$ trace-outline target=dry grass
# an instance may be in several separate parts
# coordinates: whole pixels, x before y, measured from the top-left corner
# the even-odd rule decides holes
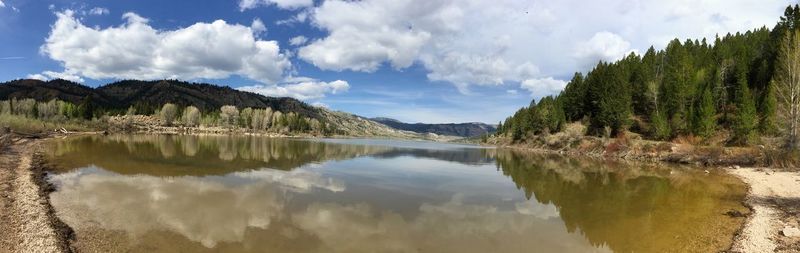
[[[28,118],[16,115],[4,114],[0,114],[0,127],[8,127],[16,132],[29,133],[36,133],[55,130],[58,129],[63,128],[69,131],[90,131],[97,128],[97,124],[89,122],[66,121],[64,122],[54,122]]]
[[[537,140],[538,142],[542,142],[548,147],[554,149],[563,149],[570,148],[576,144],[581,140],[585,138],[585,135],[587,128],[579,122],[575,122],[566,125],[564,130],[553,134],[543,135],[526,138],[526,139],[531,140]]]
[[[769,149],[764,152],[764,162],[766,166],[780,168],[787,170],[794,171],[798,171],[798,165],[800,165],[800,152],[796,151],[789,151],[778,149]]]
[[[680,135],[673,139],[673,142],[677,144],[681,144],[698,145],[703,144],[704,141],[703,138],[695,136],[696,135]]]

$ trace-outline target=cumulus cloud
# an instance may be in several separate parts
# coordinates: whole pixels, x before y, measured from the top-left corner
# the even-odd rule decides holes
[[[520,87],[530,92],[532,96],[537,97],[547,96],[550,95],[554,95],[561,91],[565,87],[567,83],[562,80],[557,80],[551,77],[539,79],[528,79],[521,82]]]
[[[305,44],[308,40],[306,37],[301,35],[302,36],[297,36],[292,38],[289,40],[289,44],[293,46],[299,46]]]
[[[253,20],[250,27],[253,31],[256,35],[264,33],[268,30],[267,29],[265,25],[262,21],[261,19],[257,18]]]
[[[296,23],[300,23],[305,22],[308,18],[309,12],[308,10],[304,10],[287,19],[279,20],[275,22],[278,25],[292,25]]]
[[[311,6],[313,5],[313,0],[239,0],[239,7],[241,12],[246,10],[255,8],[259,6],[275,5],[282,9],[294,9]]]
[[[328,1],[313,9],[311,19],[314,25],[329,32],[329,36],[312,42],[299,50],[299,57],[323,69],[340,71],[349,70],[373,72],[385,63],[396,69],[406,68],[417,62],[425,66],[430,80],[450,82],[457,85],[462,92],[467,92],[468,85],[496,85],[511,81],[517,82],[534,77],[540,72],[538,67],[519,51],[525,43],[513,36],[529,32],[521,29],[534,29],[550,22],[552,15],[523,16],[528,3],[508,1],[498,4],[481,1],[397,1],[375,0],[358,2]],[[479,13],[482,15],[466,15],[466,13]]]
[[[580,44],[576,51],[575,56],[579,58],[586,66],[591,66],[601,60],[604,61],[609,62],[618,60],[631,53],[638,53],[637,50],[631,49],[631,44],[618,35],[613,33],[604,31],[595,34],[592,38],[585,42]]]
[[[46,81],[54,79],[62,79],[80,83],[84,82],[83,78],[73,73],[69,72],[59,72],[49,71],[45,71],[39,74],[31,74],[26,77],[30,79],[35,79],[39,80]]]
[[[422,11],[421,15],[404,17],[409,19],[401,20],[409,7],[408,1],[368,1],[360,2],[326,1],[313,12],[313,20],[314,24],[330,32],[328,37],[315,41],[299,50],[299,56],[304,59],[323,69],[340,71],[345,69],[369,72],[375,71],[383,62],[388,62],[396,68],[404,68],[409,66],[414,62],[422,47],[430,39],[431,33],[423,29],[411,29],[408,20],[427,18],[432,18],[438,14],[435,10],[431,11]],[[399,15],[392,15],[395,11]]]
[[[312,103],[312,107],[313,106],[320,108],[324,108],[328,109],[330,107],[326,104],[321,102],[316,102]]]
[[[350,87],[348,82],[340,80],[329,82],[325,82],[314,80],[303,80],[298,82],[276,85],[257,85],[238,87],[239,90],[256,93],[267,96],[282,97],[293,97],[302,100],[321,98],[328,94],[335,94],[347,91]]]
[[[213,79],[226,78],[232,75],[238,75],[265,83],[274,83],[282,79],[284,72],[292,66],[288,57],[281,52],[277,42],[256,39],[254,28],[236,24],[229,24],[222,20],[218,20],[211,23],[197,23],[188,27],[174,30],[159,30],[150,26],[147,19],[131,12],[123,14],[125,23],[119,26],[106,28],[88,27],[81,23],[71,10],[56,13],[57,19],[41,50],[43,54],[63,64],[67,73],[95,79],[105,78],[158,79],[168,78],[185,79],[195,79],[204,78]]]
[[[659,48],[674,37],[687,38],[712,37],[717,33],[741,31],[775,23],[782,9],[792,1],[784,0],[758,4],[747,0],[660,1],[643,3],[639,1],[617,0],[587,2],[578,0],[547,1],[413,0],[375,0],[353,1],[330,0],[309,9],[309,21],[329,35],[311,42],[299,50],[300,58],[322,69],[338,71],[347,70],[371,72],[385,65],[399,70],[418,63],[428,70],[428,79],[453,83],[464,92],[469,85],[492,85],[521,82],[529,79],[553,76],[565,78],[576,71],[586,71],[590,69],[586,62],[617,59],[621,55],[637,50],[642,51],[654,43]]]
[[[96,7],[89,10],[88,14],[95,15],[105,15],[110,14],[110,13],[109,9],[100,7]]]
[[[0,1],[0,8],[6,7],[5,6],[5,5],[3,1]]]

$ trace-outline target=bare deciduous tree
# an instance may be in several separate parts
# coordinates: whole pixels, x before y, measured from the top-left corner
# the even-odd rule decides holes
[[[177,115],[177,106],[173,104],[169,103],[165,103],[159,113],[160,117],[166,125],[171,125],[172,123],[175,119]]]
[[[200,118],[200,113],[199,109],[193,106],[188,106],[184,111],[182,116],[184,124],[187,126],[196,126],[199,124]]]
[[[779,55],[775,66],[776,70],[773,79],[772,83],[775,87],[779,104],[778,109],[778,115],[784,123],[783,129],[786,139],[788,148],[792,149],[796,149],[798,144],[798,129],[800,122],[800,32],[794,31],[786,34],[782,40],[779,50]]]
[[[41,102],[37,103],[37,110],[38,118],[41,119],[51,119],[58,114],[58,105],[55,99],[47,102]]]
[[[254,130],[262,130],[259,128],[261,128],[264,116],[264,110],[262,109],[254,109],[252,115],[251,124],[252,125],[248,126]]]
[[[267,130],[271,128],[272,124],[273,111],[271,107],[267,107],[264,112],[264,118],[262,122],[262,129]]]
[[[220,108],[220,121],[221,119],[223,125],[228,126],[235,126],[238,122],[239,113],[238,109],[234,106],[230,105],[225,105]]]
[[[249,107],[245,108],[240,111],[239,121],[241,122],[238,124],[245,128],[249,128],[250,127],[253,115],[253,109]]]

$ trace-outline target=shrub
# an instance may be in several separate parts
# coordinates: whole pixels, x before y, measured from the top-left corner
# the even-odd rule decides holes
[[[173,104],[169,103],[165,103],[167,104],[164,104],[159,113],[160,118],[164,123],[166,125],[171,125],[172,123],[175,119],[177,115],[177,106]]]

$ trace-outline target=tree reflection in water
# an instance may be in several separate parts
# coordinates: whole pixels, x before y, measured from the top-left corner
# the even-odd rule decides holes
[[[746,212],[739,202],[743,198],[745,189],[739,182],[721,173],[703,174],[691,169],[642,166],[537,155],[520,152],[443,144],[361,140],[307,140],[236,136],[113,135],[73,138],[52,142],[50,161],[62,170],[50,178],[59,188],[50,197],[61,218],[77,231],[77,249],[106,251],[277,252],[524,252],[532,250],[548,252],[611,252],[713,251],[726,248],[741,219],[724,216],[724,212],[734,209]],[[104,244],[92,243],[91,238],[103,238]]]

